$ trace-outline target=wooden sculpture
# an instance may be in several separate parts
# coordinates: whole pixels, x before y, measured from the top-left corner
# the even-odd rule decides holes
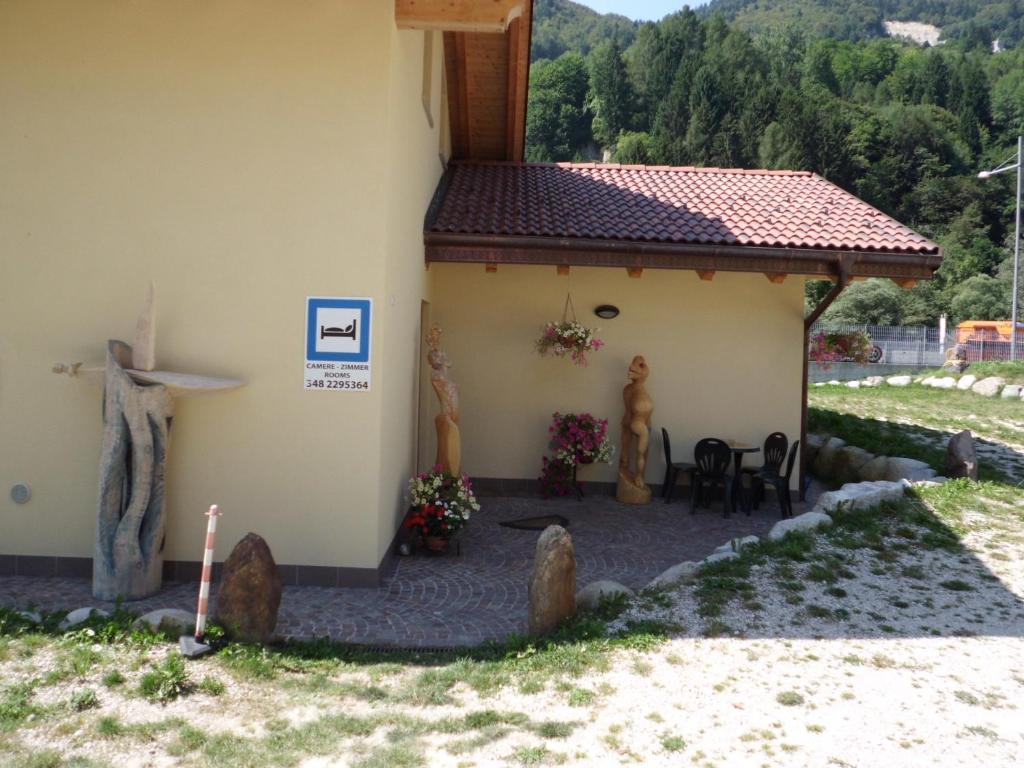
[[[104,385],[103,430],[96,537],[93,564],[93,594],[98,600],[141,599],[159,592],[162,581],[164,537],[166,524],[165,483],[168,442],[175,397],[239,387],[242,381],[155,370],[154,297],[152,287],[138,322],[133,347],[116,340],[108,340],[106,367],[82,367],[82,363],[57,364],[53,371],[93,380],[101,373]]]
[[[461,473],[461,443],[459,425],[459,399],[457,386],[448,376],[447,369],[451,366],[447,356],[440,348],[442,330],[437,326],[433,326],[425,336],[428,347],[427,359],[431,369],[431,384],[438,398],[441,411],[434,419],[437,433],[437,449],[435,465],[457,476]]]
[[[622,440],[616,498],[620,502],[630,504],[648,504],[651,500],[651,490],[644,479],[650,436],[650,424],[654,405],[644,385],[649,375],[649,369],[644,357],[638,355],[633,358],[628,371],[629,382],[623,390],[625,412],[622,421]],[[631,466],[635,458],[635,469]]]

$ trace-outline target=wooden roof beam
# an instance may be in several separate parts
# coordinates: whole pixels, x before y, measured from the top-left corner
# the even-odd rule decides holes
[[[512,21],[522,15],[528,0],[395,0],[394,8],[396,25],[400,29],[484,32],[504,33]]]

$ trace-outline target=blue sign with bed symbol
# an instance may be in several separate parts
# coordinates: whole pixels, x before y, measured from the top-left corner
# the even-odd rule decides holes
[[[368,363],[370,359],[370,345],[372,316],[372,300],[356,298],[308,298],[307,303],[307,324],[306,359],[312,361],[328,361],[358,363]]]

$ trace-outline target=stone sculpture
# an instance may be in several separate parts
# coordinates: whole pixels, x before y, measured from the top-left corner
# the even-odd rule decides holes
[[[643,356],[634,357],[629,367],[628,376],[629,382],[623,390],[625,412],[622,421],[622,440],[616,497],[619,502],[630,504],[648,504],[651,500],[651,490],[644,480],[650,437],[650,428],[653,402],[645,386],[649,373],[649,368]]]
[[[554,525],[546,528],[538,538],[534,566],[528,586],[528,632],[532,635],[543,635],[551,632],[576,613],[576,562],[573,541],[569,533],[561,526]]]
[[[101,457],[96,537],[93,562],[93,595],[101,600],[142,599],[158,592],[162,582],[164,535],[166,524],[165,501],[166,462],[174,397],[241,387],[242,381],[155,370],[155,331],[153,286],[138,320],[134,347],[117,340],[108,341],[106,367],[83,367],[81,363],[54,365],[54,372],[89,380],[102,380],[104,385],[103,415],[104,431]]]
[[[431,384],[438,398],[441,410],[435,418],[435,423],[437,434],[437,450],[435,464],[454,475],[459,476],[461,469],[461,442],[459,424],[459,398],[457,385],[448,377],[447,369],[451,366],[447,354],[440,349],[442,330],[436,325],[431,328],[426,337],[428,348],[427,358],[431,369]]]

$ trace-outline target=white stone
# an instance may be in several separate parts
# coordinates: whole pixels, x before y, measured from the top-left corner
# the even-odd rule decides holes
[[[845,484],[838,490],[824,493],[818,499],[813,511],[828,513],[841,506],[850,510],[866,510],[888,501],[897,501],[903,497],[905,492],[905,485],[899,481],[883,481],[875,481]]]
[[[935,380],[935,376],[929,376],[920,380],[919,383],[924,386],[931,386],[933,381]]]
[[[899,375],[895,376],[892,376],[886,379],[886,383],[891,386],[902,387],[908,386],[912,380],[911,376],[907,375]]]
[[[1010,384],[1004,387],[1000,394],[1001,399],[1019,399],[1024,388],[1020,385]]]
[[[951,377],[945,377],[941,378],[933,379],[931,386],[935,388],[946,390],[951,390],[955,388],[957,384],[956,378]]]
[[[988,377],[977,382],[971,387],[971,391],[977,394],[988,397],[992,397],[999,393],[999,392],[1005,384],[1005,380],[1001,377]]]
[[[815,387],[822,387],[826,386],[826,382],[816,382],[812,385]]]
[[[845,384],[849,388],[860,388],[862,382],[855,380],[854,381],[850,381]]]
[[[598,580],[587,585],[577,593],[576,599],[577,607],[583,610],[594,610],[598,608],[603,599],[623,595],[631,598],[635,595],[634,591],[619,583],[611,580]]]
[[[19,614],[22,618],[34,624],[38,624],[42,623],[42,616],[39,612],[35,611],[20,611]]]
[[[878,387],[885,381],[884,377],[875,375],[867,377],[861,382],[861,386],[866,387]]]
[[[901,457],[889,457],[886,466],[886,473],[883,479],[889,481],[898,481],[902,479],[917,480],[924,480],[933,478],[937,473],[927,464],[918,460]]]
[[[132,625],[134,629],[147,629],[153,633],[162,632],[172,636],[186,634],[193,630],[196,616],[192,613],[179,609],[158,609],[145,614],[136,620]]]
[[[828,385],[837,386],[841,385],[841,382],[837,380],[833,379],[834,380],[829,380],[827,383]]]
[[[741,555],[739,553],[730,549],[727,551],[717,551],[705,558],[703,562],[709,564],[722,561],[738,559]]]
[[[86,621],[95,615],[102,618],[106,618],[110,615],[107,611],[100,609],[89,607],[84,607],[71,611],[60,623],[58,628],[63,631],[82,623]]]
[[[779,541],[792,531],[810,531],[820,527],[826,527],[832,525],[832,519],[828,514],[818,511],[811,511],[795,517],[778,521],[769,532],[768,538],[773,541]]]
[[[957,388],[960,390],[969,390],[977,380],[977,377],[972,374],[966,374],[960,378],[957,384]]]
[[[650,582],[649,587],[658,588],[665,588],[673,586],[677,584],[681,581],[694,575],[699,568],[699,563],[692,561],[684,561],[667,569],[662,573]]]

